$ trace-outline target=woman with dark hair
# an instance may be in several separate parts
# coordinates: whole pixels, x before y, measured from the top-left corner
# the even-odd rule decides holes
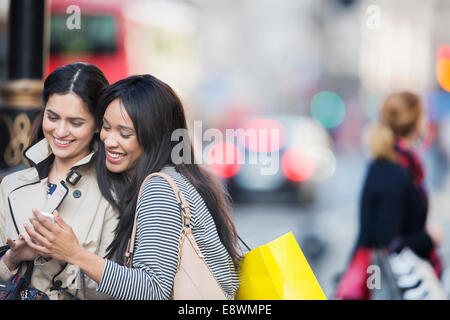
[[[10,248],[0,261],[0,279],[10,281],[16,274],[24,272],[26,268],[20,267],[24,261],[34,261],[31,286],[46,293],[52,299],[63,299],[72,298],[83,291],[77,291],[82,275],[76,267],[61,261],[40,255],[25,243],[26,234],[24,226],[33,216],[32,209],[50,213],[58,209],[65,220],[74,225],[74,231],[80,241],[80,245],[91,252],[104,256],[112,239],[112,234],[118,222],[117,212],[102,195],[97,183],[94,156],[98,142],[99,127],[96,123],[94,113],[101,90],[108,85],[108,81],[100,69],[94,65],[82,63],[74,63],[57,68],[45,80],[42,95],[42,109],[34,125],[30,147],[23,152],[33,167],[6,176],[1,183],[0,196],[0,239],[2,244],[8,243]],[[86,290],[87,298],[99,298],[98,293],[94,290]]]
[[[173,292],[174,278],[177,271],[179,243],[182,226],[180,209],[168,182],[158,177],[151,179],[143,185],[142,194],[138,200],[139,190],[144,179],[151,173],[160,172],[168,174],[175,182],[183,193],[190,207],[192,232],[209,268],[228,299],[233,299],[238,287],[237,265],[239,260],[236,231],[229,214],[229,199],[222,185],[194,161],[192,145],[185,134],[183,161],[172,158],[172,152],[179,141],[172,141],[171,137],[175,130],[188,130],[182,104],[173,90],[166,84],[150,75],[140,75],[123,79],[108,87],[101,96],[97,113],[97,122],[102,125],[97,171],[99,184],[103,194],[120,213],[120,219],[106,259],[86,251],[78,242],[69,225],[56,214],[56,225],[51,225],[36,214],[41,223],[37,232],[27,229],[32,239],[41,242],[41,246],[28,242],[36,250],[80,267],[86,274],[98,283],[97,291],[121,299],[171,299]],[[134,268],[124,267],[124,256],[131,233],[135,214],[137,219],[136,249],[132,260]]]

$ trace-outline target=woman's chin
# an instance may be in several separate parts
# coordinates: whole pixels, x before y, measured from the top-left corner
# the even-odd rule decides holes
[[[62,159],[60,160],[69,159],[75,157],[75,155],[69,150],[61,150],[57,148],[53,148],[55,149],[52,149],[52,153],[54,154],[55,158]]]
[[[106,167],[108,171],[115,173],[121,173],[123,171],[121,167],[121,166],[116,165],[111,163],[107,161],[106,162]]]

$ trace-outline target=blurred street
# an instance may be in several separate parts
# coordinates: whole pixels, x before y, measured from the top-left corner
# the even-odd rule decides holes
[[[289,205],[269,204],[252,204],[235,207],[234,217],[238,231],[241,237],[252,249],[271,241],[284,234],[291,231],[294,235],[309,263],[327,298],[332,294],[334,287],[333,278],[338,273],[343,271],[356,237],[357,229],[357,207],[356,202],[365,167],[361,157],[343,157],[338,159],[338,168],[333,178],[317,186],[318,196],[317,203],[311,208],[293,207]],[[315,242],[316,238],[320,243]]]
[[[338,165],[334,177],[318,186],[318,193],[319,197],[313,208],[301,208],[273,203],[237,205],[235,209],[234,218],[238,231],[241,237],[251,249],[263,245],[288,232],[292,232],[298,242],[327,298],[331,299],[336,284],[333,279],[345,269],[357,235],[358,221],[358,201],[360,186],[363,180],[366,167],[364,155],[343,155],[337,158]],[[434,191],[430,196],[430,214],[429,223],[439,225],[445,230],[450,229],[450,184],[446,184],[440,191]],[[450,236],[446,234],[443,245],[440,250],[444,260],[446,267],[450,266]],[[446,272],[443,279],[447,292],[450,292],[450,280]]]
[[[293,233],[327,297],[332,298],[336,277],[345,270],[358,233],[359,221],[359,199],[370,158],[365,137],[369,126],[380,123],[380,109],[389,93],[405,90],[415,93],[422,101],[426,128],[411,148],[419,152],[425,171],[424,183],[429,196],[428,225],[438,226],[444,235],[440,250],[445,263],[443,284],[450,295],[450,44],[450,0],[222,0],[40,0],[42,14],[26,9],[37,2],[20,0],[15,12],[10,11],[12,0],[0,0],[0,178],[30,165],[21,155],[28,145],[27,134],[42,107],[41,91],[46,77],[59,66],[80,61],[97,65],[111,83],[131,75],[150,74],[168,83],[182,100],[196,157],[227,185],[234,199],[233,216],[240,237],[252,248],[263,245],[289,232]],[[38,19],[44,25],[39,30],[25,21]],[[11,17],[18,19],[20,27],[10,28]],[[269,167],[274,170],[267,174],[261,169]]]

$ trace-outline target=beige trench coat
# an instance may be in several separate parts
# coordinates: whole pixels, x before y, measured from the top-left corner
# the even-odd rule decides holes
[[[32,208],[38,209],[50,213],[57,209],[62,219],[71,226],[81,245],[91,252],[103,257],[114,236],[114,230],[118,221],[118,214],[101,195],[97,182],[95,171],[95,166],[91,161],[94,153],[90,154],[79,162],[73,167],[81,176],[77,182],[78,173],[70,174],[67,180],[57,184],[56,189],[49,198],[47,192],[48,175],[51,152],[47,140],[44,139],[25,151],[25,156],[34,163],[35,167],[16,172],[5,177],[0,186],[0,245],[6,244],[7,236],[16,240],[20,232],[25,232],[23,225],[29,222],[29,218],[33,217]],[[65,262],[47,257],[40,257],[36,259],[32,277],[31,286],[47,293],[51,299],[68,299],[77,292],[78,298],[83,298],[82,276],[80,270],[75,266],[67,264],[64,268]],[[107,297],[96,292],[97,283],[85,276],[85,286],[88,299],[107,299]],[[0,279],[11,280],[18,270],[10,271],[0,259]],[[60,283],[60,290],[55,289]]]

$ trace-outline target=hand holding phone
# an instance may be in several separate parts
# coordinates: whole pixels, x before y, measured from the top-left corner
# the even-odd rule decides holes
[[[54,223],[55,223],[53,214],[49,213],[39,210],[39,213],[42,215],[51,222]]]

